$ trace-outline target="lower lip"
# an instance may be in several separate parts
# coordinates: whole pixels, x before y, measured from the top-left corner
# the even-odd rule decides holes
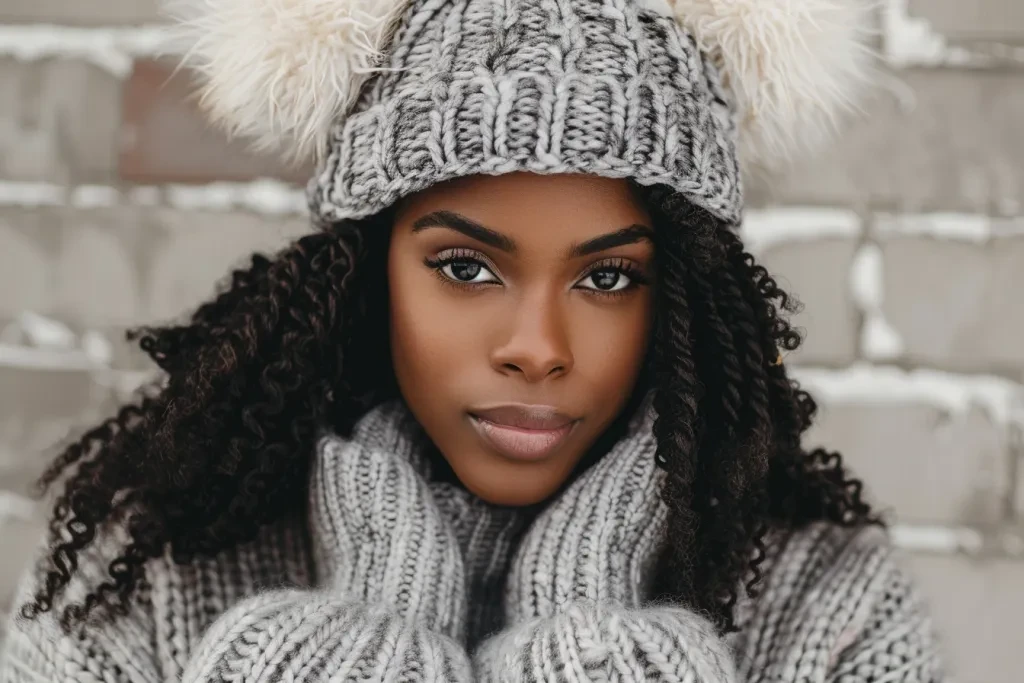
[[[483,439],[503,455],[513,460],[526,461],[534,461],[542,459],[556,449],[574,429],[576,420],[558,429],[544,430],[532,430],[500,425],[470,414],[471,421]]]

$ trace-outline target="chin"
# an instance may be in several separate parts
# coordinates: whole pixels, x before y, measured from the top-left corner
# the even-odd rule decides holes
[[[462,481],[469,491],[486,502],[495,505],[518,507],[528,506],[541,502],[549,497],[557,486],[526,487],[508,486],[508,479],[504,478],[500,481]]]

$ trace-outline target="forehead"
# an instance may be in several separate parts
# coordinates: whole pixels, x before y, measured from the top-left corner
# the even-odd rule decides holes
[[[651,219],[641,200],[627,180],[580,174],[536,174],[525,171],[499,175],[473,175],[438,184],[404,199],[397,208],[396,219],[400,222],[412,222],[419,216],[433,211],[446,210],[458,212],[490,228],[507,234],[519,242],[540,239],[546,241],[569,242],[595,236],[633,224],[651,225]]]

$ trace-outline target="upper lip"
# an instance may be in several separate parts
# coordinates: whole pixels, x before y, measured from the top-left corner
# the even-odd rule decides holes
[[[524,429],[547,430],[560,429],[575,420],[553,406],[525,404],[505,404],[486,408],[475,409],[468,411],[472,415],[500,425]]]

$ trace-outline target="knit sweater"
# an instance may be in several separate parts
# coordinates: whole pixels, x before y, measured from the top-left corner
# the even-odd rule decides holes
[[[346,681],[527,682],[638,681],[879,683],[884,680],[935,683],[945,680],[927,610],[897,561],[883,530],[873,527],[846,528],[824,522],[769,533],[760,596],[753,600],[742,593],[735,610],[740,631],[722,638],[702,616],[681,605],[657,604],[646,599],[643,576],[665,532],[663,511],[648,487],[657,484],[649,412],[632,421],[628,436],[538,514],[487,504],[454,482],[434,479],[422,454],[422,436],[407,409],[400,402],[371,409],[348,438],[328,434],[317,443],[308,515],[264,527],[255,540],[179,565],[168,552],[146,564],[147,583],[125,614],[65,637],[50,611],[30,621],[11,616],[0,664],[0,683],[51,681],[87,682]],[[76,600],[101,582],[123,531],[114,528],[83,556],[66,598]],[[33,565],[19,583],[16,606],[31,596],[41,577]],[[632,537],[602,516],[604,508],[641,531]]]

